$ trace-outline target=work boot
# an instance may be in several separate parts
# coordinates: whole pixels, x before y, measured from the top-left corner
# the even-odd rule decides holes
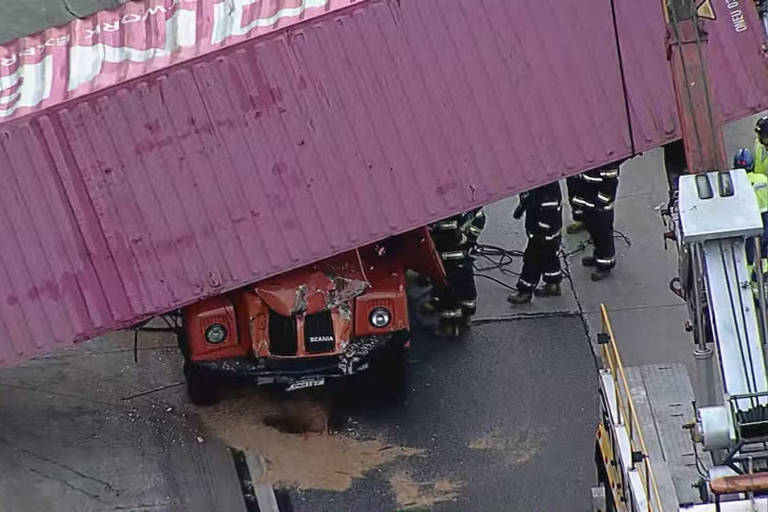
[[[542,286],[537,288],[534,292],[536,296],[545,297],[557,296],[561,296],[561,287],[559,283],[546,283]]]
[[[575,234],[583,231],[587,228],[586,227],[583,221],[574,221],[568,225],[565,231],[569,234]]]
[[[597,282],[606,279],[612,275],[610,267],[603,269],[597,269],[591,273],[591,280]]]
[[[507,297],[507,301],[514,305],[518,305],[525,304],[531,302],[533,294],[531,291],[518,290],[515,294],[511,294]]]
[[[436,332],[437,335],[442,338],[455,338],[460,337],[464,334],[465,330],[459,323],[452,321],[442,321],[439,326]]]
[[[596,266],[596,262],[594,257],[592,256],[586,256],[582,257],[581,262],[582,266],[589,267],[594,267]]]

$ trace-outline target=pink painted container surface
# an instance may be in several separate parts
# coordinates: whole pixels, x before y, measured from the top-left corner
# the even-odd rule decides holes
[[[630,154],[630,119],[636,152],[680,136],[665,52],[665,26],[659,1],[615,1],[630,112],[628,120],[609,0],[198,0],[137,1],[0,47],[0,259],[0,364],[7,365],[339,252]],[[744,10],[744,22],[730,3],[717,0],[717,20],[710,23],[710,54],[716,97],[727,118],[738,118],[768,107],[768,79],[755,12]]]

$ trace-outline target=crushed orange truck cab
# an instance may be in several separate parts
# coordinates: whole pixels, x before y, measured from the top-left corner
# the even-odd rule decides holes
[[[185,359],[185,369],[190,397],[196,404],[214,403],[218,398],[218,380],[223,379],[247,380],[258,385],[277,384],[292,390],[324,384],[327,379],[343,377],[378,368],[392,381],[401,378],[403,356],[410,340],[405,273],[409,268],[429,277],[433,283],[445,284],[445,273],[426,227],[317,262],[189,306],[182,311],[183,327],[179,340]]]

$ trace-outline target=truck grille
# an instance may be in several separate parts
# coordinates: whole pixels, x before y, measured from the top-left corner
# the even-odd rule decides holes
[[[269,323],[269,349],[271,354],[281,356],[295,356],[297,352],[297,333],[296,318],[292,316],[290,317],[282,316],[270,310]]]
[[[305,316],[304,333],[305,348],[307,353],[321,353],[334,351],[335,347],[335,340],[331,311],[325,311],[315,314]]]

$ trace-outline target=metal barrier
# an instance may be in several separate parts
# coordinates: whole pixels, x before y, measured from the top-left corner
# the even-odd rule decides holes
[[[632,400],[626,376],[605,305],[601,305],[601,313],[603,330],[599,340],[601,350],[602,362],[601,376],[610,377],[602,380],[604,392],[612,394],[615,406],[610,412],[613,430],[624,429],[630,452],[628,460],[618,460],[621,456],[621,450],[611,449],[612,465],[617,468],[624,466],[628,473],[637,471],[648,512],[662,512],[662,505],[643,436],[639,424],[635,407]],[[620,487],[615,481],[612,486],[612,491],[617,498],[616,502],[630,505],[629,510],[635,511],[632,497],[625,496],[627,487],[633,488],[631,482],[623,481]],[[622,480],[627,476],[622,470],[621,474]],[[605,382],[610,382],[610,386],[605,386]]]

